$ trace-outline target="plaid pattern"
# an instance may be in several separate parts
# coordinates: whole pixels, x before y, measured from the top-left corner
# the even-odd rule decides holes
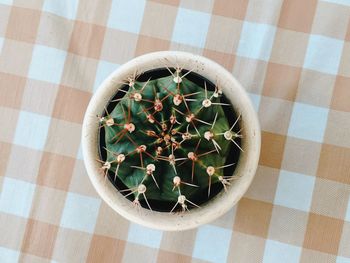
[[[244,262],[287,262],[327,262],[350,263],[350,2],[346,0],[207,0],[203,1],[185,0],[0,0],[0,235],[0,262]],[[115,213],[98,197],[86,176],[80,148],[80,137],[83,114],[91,96],[103,79],[121,64],[138,55],[156,50],[182,50],[204,55],[220,63],[236,76],[250,94],[260,118],[262,130],[262,152],[256,178],[243,199],[228,213],[217,221],[194,230],[178,233],[163,232],[149,229],[130,223]]]

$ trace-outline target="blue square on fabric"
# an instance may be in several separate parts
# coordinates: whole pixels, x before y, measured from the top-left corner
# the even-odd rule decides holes
[[[288,130],[288,135],[291,136],[302,139],[319,142],[323,142],[324,133],[327,125],[328,115],[329,109],[324,108],[310,105],[302,103],[294,103],[292,114]]]
[[[25,111],[21,111],[18,118],[16,130],[14,138],[14,144],[19,145],[38,150],[43,150],[46,140],[48,133],[51,118],[44,115],[42,115]]]
[[[254,108],[257,113],[260,105],[261,97],[261,96],[257,94],[252,93],[248,93],[249,96],[252,102]]]
[[[83,160],[84,158],[83,159],[82,145],[80,144],[76,157],[78,160]]]
[[[313,70],[321,72],[335,75],[337,74],[342,52],[344,41],[324,36],[318,35],[310,35],[309,40],[307,51],[305,57],[304,63],[304,67]]]
[[[56,84],[60,84],[61,77],[63,70],[66,57],[66,52],[62,50],[41,45],[35,45],[29,70],[28,77],[34,79],[49,82]]]
[[[336,260],[336,263],[350,263],[350,258],[338,256]]]
[[[128,236],[127,240],[130,242],[149,247],[154,248],[159,248],[160,246],[161,241],[163,232],[161,231],[149,228],[133,223],[131,223],[129,227]]]
[[[46,12],[52,13],[59,16],[67,18],[72,20],[76,18],[77,10],[78,10],[79,0],[45,0],[42,10]]]
[[[218,263],[225,262],[227,261],[228,250],[229,250],[232,231],[228,229],[223,228],[211,225],[205,225],[198,228],[197,233],[195,244],[192,255],[194,257],[206,261]]]
[[[350,199],[349,197],[347,209],[346,213],[345,218],[346,221],[350,222]]]
[[[237,55],[245,57],[267,61],[269,60],[274,40],[276,29],[275,27],[267,24],[256,23],[250,22],[244,22],[239,42],[238,50],[237,51]]]
[[[114,63],[112,63],[102,60],[100,60],[98,65],[95,79],[94,86],[94,92],[98,89],[99,85],[101,85],[104,80],[115,70],[119,67],[119,65]]]
[[[288,263],[299,263],[299,261],[301,253],[301,247],[299,247],[287,244],[272,240],[267,240],[265,248],[263,262],[266,263],[281,263],[279,262]]]
[[[0,54],[1,54],[4,41],[4,38],[0,37]]]
[[[4,247],[0,247],[0,262],[3,263],[15,263],[19,261],[20,252],[15,250],[9,249]]]
[[[8,5],[12,5],[13,4],[13,0],[0,0],[0,4]]]
[[[172,37],[172,41],[179,43],[202,48],[206,45],[205,44],[207,35],[210,22],[211,16],[210,14],[198,11],[191,10],[183,8],[178,8],[178,11],[176,19]]]
[[[143,15],[146,2],[145,0],[116,0],[112,2],[112,4],[108,21],[108,27],[137,34],[139,33],[143,18]]]
[[[278,181],[277,188],[275,196],[274,204],[283,206],[308,212],[310,208],[312,199],[313,192],[315,181],[315,177],[301,174],[287,171],[281,169]]]
[[[64,209],[62,214],[61,221],[60,225],[63,227],[90,233],[93,233],[98,215],[101,202],[101,200],[96,198],[86,196],[74,193],[68,193],[65,203]]]
[[[337,4],[343,5],[350,6],[350,1],[348,0],[323,0],[323,1],[332,3]]]
[[[22,217],[27,218],[30,212],[33,197],[35,189],[35,185],[30,183],[8,177],[4,177],[2,188],[0,195],[0,211],[2,212],[11,214]]]

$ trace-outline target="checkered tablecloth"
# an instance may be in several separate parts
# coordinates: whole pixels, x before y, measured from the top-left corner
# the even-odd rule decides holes
[[[151,0],[0,0],[0,262],[127,262],[182,262],[295,263],[350,262],[350,0]],[[99,197],[91,186],[83,164],[80,146],[81,129],[84,112],[91,96],[103,79],[121,64],[138,55],[157,50],[182,50],[204,55],[220,63],[236,76],[250,94],[259,115],[262,131],[262,152],[257,174],[249,190],[239,204],[219,220],[191,231],[173,233],[151,230],[129,222],[111,210]]]

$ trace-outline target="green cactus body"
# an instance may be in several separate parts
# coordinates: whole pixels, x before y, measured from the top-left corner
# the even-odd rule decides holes
[[[122,193],[132,197],[135,204],[139,205],[141,200],[145,200],[148,207],[152,209],[148,201],[165,201],[174,203],[173,211],[179,209],[186,210],[190,207],[197,206],[193,201],[199,192],[207,191],[209,196],[212,184],[220,183],[226,188],[230,180],[224,176],[223,169],[233,141],[240,136],[231,129],[223,108],[228,106],[220,101],[221,90],[208,91],[205,83],[201,86],[189,80],[179,69],[168,76],[143,82],[138,81],[132,78],[128,79],[128,89],[113,110],[99,119],[105,130],[105,140],[107,155],[107,160],[102,162],[102,169],[110,174],[111,180],[119,179],[128,189]]]

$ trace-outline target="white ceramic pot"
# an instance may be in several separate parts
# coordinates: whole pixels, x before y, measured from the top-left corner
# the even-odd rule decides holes
[[[204,57],[184,52],[172,51],[163,51],[148,54],[138,57],[121,66],[108,77],[100,86],[88,105],[83,124],[82,135],[82,146],[85,165],[90,179],[97,192],[107,204],[117,212],[129,220],[145,226],[162,230],[173,231],[187,230],[212,221],[229,211],[240,199],[247,190],[255,174],[259,159],[261,139],[260,129],[256,113],[247,94],[238,81],[228,71],[218,64]],[[243,138],[241,145],[244,151],[241,155],[233,175],[240,177],[232,183],[227,192],[223,191],[197,209],[193,209],[188,212],[177,214],[152,211],[144,208],[136,209],[131,202],[115,189],[111,182],[103,177],[99,171],[101,164],[96,161],[99,157],[98,127],[99,125],[96,116],[102,114],[107,103],[115,94],[121,84],[116,84],[134,73],[158,68],[171,67],[177,64],[186,69],[191,69],[214,83],[219,83],[226,98],[231,102],[235,112],[240,113],[242,117],[241,125]]]

